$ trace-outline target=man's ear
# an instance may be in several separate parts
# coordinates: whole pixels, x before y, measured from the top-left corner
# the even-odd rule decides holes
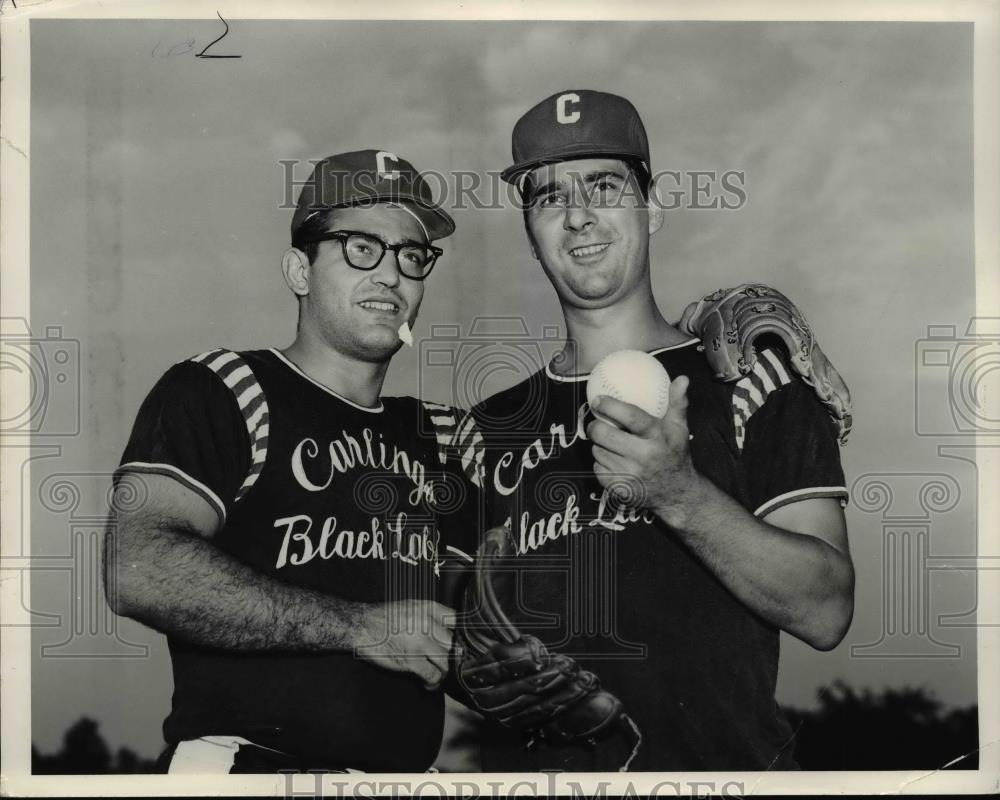
[[[286,284],[294,294],[301,297],[309,294],[310,263],[305,253],[297,248],[291,247],[284,254],[282,258],[282,271]]]

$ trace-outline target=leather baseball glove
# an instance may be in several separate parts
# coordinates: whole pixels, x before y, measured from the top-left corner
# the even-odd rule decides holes
[[[531,744],[538,739],[557,744],[583,740],[596,744],[597,737],[617,725],[627,734],[632,751],[620,771],[626,771],[641,744],[641,734],[616,697],[601,689],[599,680],[593,673],[581,669],[572,658],[550,652],[537,637],[522,634],[510,620],[500,604],[499,595],[514,575],[502,565],[515,549],[510,528],[497,526],[486,533],[479,548],[474,575],[466,591],[464,612],[457,633],[462,655],[457,671],[458,681],[476,709],[485,716],[530,735]]]
[[[773,288],[759,284],[744,284],[734,288],[721,289],[686,307],[678,324],[681,330],[701,339],[704,352],[718,379],[728,382],[735,381],[752,371],[757,360],[756,346],[759,337],[769,334],[777,336],[787,348],[790,363],[795,372],[812,388],[828,410],[836,425],[841,444],[846,443],[852,424],[850,391],[840,375],[822,351],[803,315],[787,297]]]

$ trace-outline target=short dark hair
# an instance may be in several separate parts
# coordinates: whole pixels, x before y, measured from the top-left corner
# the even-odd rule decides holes
[[[310,241],[309,240],[327,233],[330,217],[335,208],[328,208],[319,211],[306,219],[296,231],[292,240],[292,246],[302,251],[307,257],[310,264],[315,260],[318,254],[320,242]]]

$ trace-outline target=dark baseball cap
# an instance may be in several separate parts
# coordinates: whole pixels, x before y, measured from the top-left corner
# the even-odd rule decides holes
[[[569,90],[552,95],[534,106],[517,121],[512,136],[512,152],[514,163],[500,174],[504,181],[516,183],[523,174],[541,165],[569,160],[605,156],[640,162],[648,175],[650,171],[649,147],[645,128],[635,107],[625,98],[607,93],[589,90]]]
[[[434,202],[429,185],[411,163],[388,151],[370,149],[332,155],[317,163],[309,180],[303,186],[291,224],[291,231],[293,242],[299,228],[314,213],[334,208],[365,205],[382,202],[399,204],[412,211],[423,227],[429,240],[444,238],[454,232],[455,224],[451,217]]]

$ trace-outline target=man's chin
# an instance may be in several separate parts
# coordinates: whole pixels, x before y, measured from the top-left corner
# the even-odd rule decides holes
[[[357,343],[358,354],[363,360],[375,363],[387,362],[400,349],[403,343],[396,332],[380,331],[367,335]]]
[[[607,281],[601,281],[568,287],[571,295],[568,299],[572,304],[590,308],[599,307],[614,300],[619,286],[613,285]]]

